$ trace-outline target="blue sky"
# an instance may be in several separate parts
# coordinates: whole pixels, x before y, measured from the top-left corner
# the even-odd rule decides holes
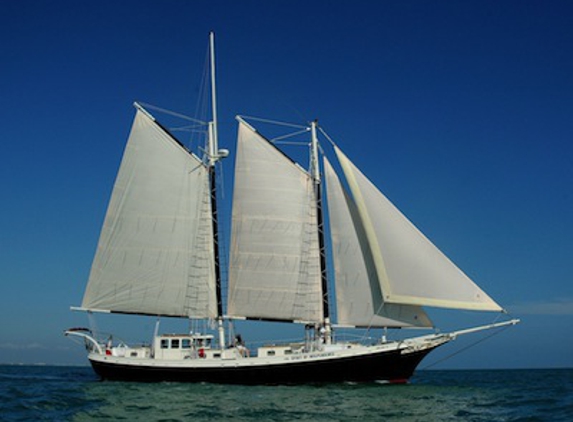
[[[220,145],[233,151],[236,113],[299,123],[316,118],[347,154],[423,232],[484,289],[523,323],[441,364],[439,368],[480,368],[573,366],[573,285],[571,277],[573,242],[573,54],[572,3],[564,1],[373,2],[369,1],[136,1],[113,2],[44,1],[4,2],[0,16],[0,129],[2,156],[0,179],[0,362],[87,363],[82,348],[62,338],[64,328],[87,324],[86,314],[69,312],[69,306],[80,304],[107,203],[134,112],[131,103],[137,100],[193,115],[205,62],[208,31],[217,33]],[[461,342],[428,357],[427,365],[463,347]],[[437,312],[437,322],[455,326],[444,312]],[[151,334],[153,322],[145,322],[141,330]],[[472,322],[464,313],[455,323]],[[126,331],[133,317],[119,326]]]

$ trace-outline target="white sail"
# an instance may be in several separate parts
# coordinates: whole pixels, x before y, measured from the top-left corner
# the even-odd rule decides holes
[[[145,113],[138,109],[130,134],[108,208],[83,301],[82,308],[128,313],[208,318],[217,316],[214,269],[213,236],[208,171],[199,159],[186,150]]]
[[[434,245],[371,183],[337,147],[335,149],[353,196],[369,245],[385,302],[390,303],[490,311],[501,311],[501,307],[473,282]]]
[[[276,320],[322,321],[322,306],[316,204],[312,181],[308,174],[244,122],[239,122],[232,218],[232,232],[229,275],[228,310],[229,316]]]
[[[332,245],[332,253],[334,260],[337,313],[337,321],[339,325],[378,327],[432,327],[431,322],[422,308],[418,306],[384,303],[376,271],[360,219],[355,205],[342,186],[330,163],[325,156],[324,165],[327,187],[327,195]]]

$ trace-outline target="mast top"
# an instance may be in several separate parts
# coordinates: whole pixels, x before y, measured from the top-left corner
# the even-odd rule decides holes
[[[209,34],[209,45],[210,67],[211,96],[212,114],[212,119],[209,123],[208,156],[209,154],[209,166],[213,167],[218,160],[225,158],[229,155],[229,151],[225,149],[218,149],[218,126],[217,111],[216,88],[215,56],[215,46],[214,33],[212,30]]]

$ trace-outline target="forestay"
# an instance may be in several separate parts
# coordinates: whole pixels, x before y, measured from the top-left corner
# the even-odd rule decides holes
[[[213,239],[208,171],[199,159],[186,150],[148,115],[138,109],[111,197],[82,305],[86,309],[143,314],[211,318],[217,316],[215,289]]]
[[[318,243],[317,213],[312,180],[308,174],[244,122],[240,122],[236,158],[232,221],[232,232],[229,275],[228,314],[233,317],[312,322],[322,322],[320,263]]]

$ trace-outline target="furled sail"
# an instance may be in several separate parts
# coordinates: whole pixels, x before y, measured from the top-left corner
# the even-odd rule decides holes
[[[434,245],[377,189],[339,149],[334,148],[353,196],[371,253],[385,303],[390,303],[490,311],[501,311],[501,307],[473,282]]]
[[[337,321],[339,325],[374,327],[431,327],[431,322],[422,308],[418,306],[384,303],[375,267],[372,260],[371,252],[354,203],[342,186],[330,163],[325,156],[324,161],[324,168],[327,185],[327,197],[329,210],[330,228],[332,243],[332,253],[334,260],[337,313]]]
[[[312,181],[308,173],[293,162],[242,120],[239,124],[235,172],[235,180],[232,217],[232,232],[229,273],[228,312],[229,316],[275,320],[286,320],[310,322],[322,320],[320,264],[316,207]]]
[[[146,113],[138,108],[111,197],[82,305],[86,309],[142,314],[210,318],[217,316],[215,289],[213,238],[208,170],[198,158],[187,151]]]

